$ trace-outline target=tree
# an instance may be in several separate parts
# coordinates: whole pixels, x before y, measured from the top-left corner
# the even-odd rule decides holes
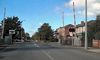
[[[36,39],[47,41],[51,41],[53,38],[53,30],[51,29],[51,25],[50,27],[48,23],[44,23],[39,29],[38,27],[38,32],[36,32],[33,36],[33,38],[38,38]]]
[[[88,43],[90,47],[92,44],[92,39],[97,38],[95,39],[99,39],[100,31],[100,15],[97,15],[96,20],[92,20],[88,22]]]
[[[100,15],[97,15],[96,20],[95,28],[95,32],[99,32],[100,30]]]
[[[25,33],[25,35],[26,39],[30,39],[30,34],[29,33]]]
[[[5,36],[9,36],[9,30],[15,30],[15,34],[12,35],[13,39],[17,39],[15,38],[20,39],[21,39],[21,32],[23,36],[24,34],[24,28],[21,27],[22,22],[18,20],[20,19],[19,18],[14,16],[13,17],[9,17],[5,18],[4,33],[3,36],[4,34],[4,38]],[[3,20],[2,23],[3,25]]]
[[[98,33],[94,33],[96,34],[94,36],[96,40],[100,40],[100,32],[96,32]]]
[[[100,40],[100,36],[99,38],[100,34],[100,15],[97,15],[96,20],[95,27],[95,31],[94,38]]]
[[[46,40],[52,40],[53,36],[53,30],[51,29],[51,25],[50,27],[48,23],[44,23],[38,30],[40,33],[41,39]]]
[[[32,37],[33,40],[41,40],[41,38],[39,37],[41,37],[39,33],[40,32],[36,32]]]
[[[92,39],[94,38],[95,30],[95,23],[96,25],[95,20],[90,20],[92,21],[88,21],[88,29],[87,27],[88,31],[88,34],[87,32],[88,36],[88,46],[92,46]]]

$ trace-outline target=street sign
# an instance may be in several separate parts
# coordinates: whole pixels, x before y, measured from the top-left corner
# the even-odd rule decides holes
[[[9,30],[9,34],[15,34],[15,30]]]

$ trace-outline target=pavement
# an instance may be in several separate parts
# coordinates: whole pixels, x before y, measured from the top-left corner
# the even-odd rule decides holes
[[[91,48],[89,49],[88,50],[88,51],[96,53],[100,53],[100,49],[96,48]]]
[[[52,46],[55,46],[55,47],[73,47],[73,48],[80,48],[80,49],[84,49],[84,47],[77,47],[75,46],[75,47],[72,46],[68,46],[68,45],[62,45],[57,42],[44,43],[44,44],[47,44]],[[17,43],[14,44],[12,45],[9,45],[9,47],[7,47],[8,45],[4,44],[4,45],[0,45],[0,50],[3,50],[4,48],[6,48],[6,47],[9,48],[10,47],[13,46],[14,49],[16,46],[18,46],[18,45],[16,45]],[[100,53],[100,48],[90,48],[87,51],[91,52]]]
[[[1,45],[0,46],[0,51],[7,47],[7,45],[3,44]]]
[[[84,49],[84,47],[71,46],[69,45],[70,46],[66,45],[62,45],[57,42],[53,42],[49,43],[50,45],[58,47],[56,46],[60,47],[58,46],[66,47],[70,47],[75,48]],[[97,53],[100,53],[100,48],[96,48],[88,47],[88,49],[86,51]]]

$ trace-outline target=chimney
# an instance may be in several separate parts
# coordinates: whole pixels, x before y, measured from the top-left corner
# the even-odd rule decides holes
[[[85,22],[83,21],[81,21],[81,25],[84,26],[85,24]]]

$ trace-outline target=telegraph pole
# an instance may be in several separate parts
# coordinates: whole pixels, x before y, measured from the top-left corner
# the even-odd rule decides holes
[[[61,13],[62,11],[62,26],[65,30],[64,25],[64,11],[62,9]],[[62,41],[63,41],[61,38],[60,42],[62,45]],[[64,30],[64,32],[65,32],[65,31]],[[65,36],[65,33],[64,34]],[[64,36],[63,37],[64,39]]]
[[[74,36],[72,37],[76,37],[76,21],[75,10],[75,5],[73,1],[73,13],[74,21],[74,25],[75,33],[73,34]],[[72,41],[72,46],[74,46],[74,39],[76,38],[73,38]]]
[[[6,9],[5,7],[4,9],[4,16],[3,21],[2,32],[2,38],[1,36],[2,40],[4,36],[4,33],[5,21]]]
[[[22,41],[22,37],[24,37],[22,36],[22,23],[21,23],[21,41]],[[23,21],[22,21],[23,22]]]
[[[73,10],[74,22],[75,30],[76,28],[76,21],[75,10],[75,5],[73,1]]]
[[[85,0],[85,49],[88,49],[88,45],[87,34],[87,0]]]
[[[64,11],[62,11],[62,22],[64,28]]]

